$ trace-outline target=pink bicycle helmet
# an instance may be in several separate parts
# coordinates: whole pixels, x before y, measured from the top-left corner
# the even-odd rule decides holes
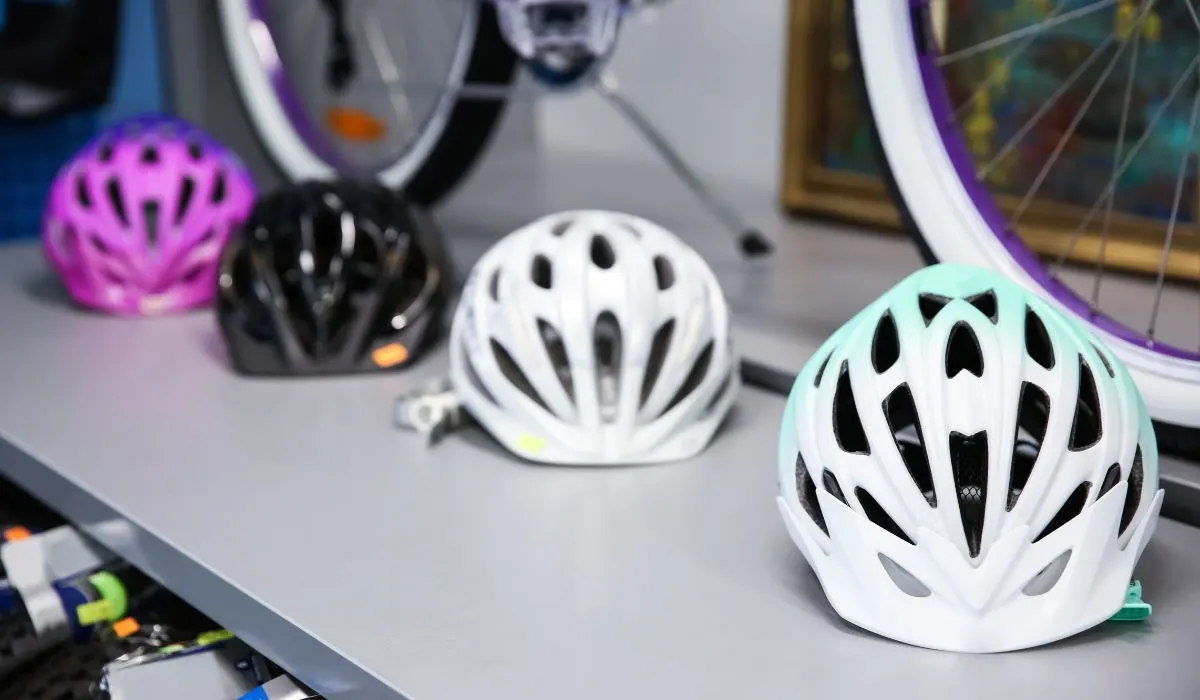
[[[256,194],[250,172],[232,152],[195,126],[173,117],[136,117],[108,129],[91,141],[60,169],[52,185],[45,214],[43,243],[49,261],[61,276],[70,295],[83,306],[122,315],[154,315],[190,309],[211,302],[216,292],[216,275],[223,245],[250,213]]]

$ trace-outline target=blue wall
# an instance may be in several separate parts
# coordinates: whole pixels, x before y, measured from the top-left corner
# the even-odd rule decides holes
[[[102,127],[137,113],[162,111],[167,105],[163,45],[158,29],[159,0],[122,0],[122,23],[116,70],[110,103],[97,110],[34,123],[0,122],[0,240],[37,238],[48,188],[60,165]]]

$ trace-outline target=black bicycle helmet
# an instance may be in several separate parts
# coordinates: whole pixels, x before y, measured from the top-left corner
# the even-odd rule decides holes
[[[440,335],[453,281],[451,266],[433,220],[401,195],[375,184],[346,180],[335,182],[308,182],[285,187],[259,199],[245,225],[226,247],[218,277],[217,316],[234,369],[246,375],[328,374],[400,368],[412,364]]]

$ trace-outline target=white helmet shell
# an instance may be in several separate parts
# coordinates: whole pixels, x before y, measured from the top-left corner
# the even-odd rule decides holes
[[[636,216],[602,211],[572,211],[547,216],[503,238],[486,253],[470,273],[451,330],[451,380],[470,414],[509,450],[530,460],[562,464],[614,464],[665,462],[697,455],[709,442],[733,404],[740,384],[727,304],[713,271],[696,252],[667,230]]]
[[[848,621],[887,637],[923,647],[969,652],[994,652],[1037,646],[1075,634],[1110,618],[1123,604],[1135,564],[1152,533],[1162,502],[1155,435],[1143,401],[1122,363],[1089,332],[1033,294],[995,273],[962,265],[937,265],[915,273],[853,318],[822,346],[799,374],[785,410],[779,444],[779,506],[792,538],[816,573],[833,608]]]

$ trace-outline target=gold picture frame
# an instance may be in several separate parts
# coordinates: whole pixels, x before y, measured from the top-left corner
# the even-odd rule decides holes
[[[846,128],[869,118],[859,105],[857,84],[847,40],[845,0],[791,0],[780,198],[783,209],[798,214],[814,214],[893,231],[900,229],[900,218],[880,176],[830,167],[822,161],[831,128]],[[1084,263],[1099,261],[1101,237],[1088,233],[1069,244],[1086,209],[1080,206],[1035,198],[1022,219],[1020,234],[1033,250],[1045,256],[1057,256],[1070,247],[1069,260]],[[1106,266],[1155,275],[1162,263],[1165,229],[1163,220],[1114,211],[1104,257]],[[1200,280],[1200,224],[1181,222],[1176,228],[1165,270],[1169,277]],[[1017,205],[1017,197],[999,196],[1000,205],[1011,211]],[[1191,195],[1194,199],[1193,212],[1200,212],[1200,186]]]

